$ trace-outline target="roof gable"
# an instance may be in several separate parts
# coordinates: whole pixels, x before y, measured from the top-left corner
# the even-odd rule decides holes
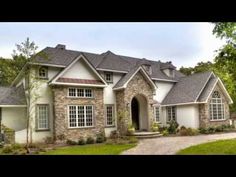
[[[69,65],[56,76],[50,83],[51,84],[53,84],[58,85],[56,84],[63,85],[88,85],[93,86],[91,85],[105,86],[107,85],[103,78],[100,75],[96,70],[88,61],[85,57],[81,54]],[[81,71],[74,72],[78,69],[83,69],[82,73]]]

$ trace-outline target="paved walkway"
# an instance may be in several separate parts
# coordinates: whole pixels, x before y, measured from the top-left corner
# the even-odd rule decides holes
[[[160,155],[169,155],[174,154],[178,151],[182,149],[186,148],[190,146],[208,142],[218,140],[225,139],[229,139],[236,138],[236,133],[234,132],[232,133],[227,133],[208,135],[189,136],[175,137],[163,137],[152,139],[146,139],[140,140],[137,146],[122,153],[122,154],[127,155],[155,155],[153,154]]]

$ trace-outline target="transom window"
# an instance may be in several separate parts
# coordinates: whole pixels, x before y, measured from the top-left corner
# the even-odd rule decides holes
[[[168,121],[175,120],[176,122],[176,107],[174,106],[170,107],[167,107],[167,119]]]
[[[112,105],[106,105],[106,126],[114,126],[115,121],[114,120],[114,106]]]
[[[70,106],[69,107],[68,113],[69,121],[69,128],[73,128],[88,127],[92,127],[93,125],[93,106],[91,105],[72,105]]]
[[[224,118],[224,104],[221,97],[220,93],[218,91],[214,91],[212,95],[212,97],[210,103],[210,120],[223,120]]]
[[[39,78],[47,78],[48,76],[48,68],[46,67],[40,67],[38,73]]]
[[[154,108],[155,114],[155,122],[160,122],[160,107],[156,107]]]
[[[93,96],[93,90],[91,89],[87,89],[81,88],[77,89],[79,88],[69,88],[68,91],[68,96],[71,97],[75,97],[88,98],[92,98]]]
[[[104,72],[106,82],[112,83],[113,81],[113,73],[111,72]]]
[[[49,105],[38,105],[36,106],[37,112],[37,129],[40,130],[44,130],[49,129],[49,122],[48,118],[49,112],[48,113],[49,107]]]

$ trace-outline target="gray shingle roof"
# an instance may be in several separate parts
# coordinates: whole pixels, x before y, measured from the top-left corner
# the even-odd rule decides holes
[[[21,85],[17,87],[0,87],[0,105],[26,105],[26,101],[25,94],[24,90],[23,85]]]
[[[180,78],[179,80],[173,87],[167,95],[162,102],[162,105],[166,105],[184,103],[195,102],[197,98],[208,81],[210,76],[212,75],[212,72],[201,72],[203,73],[199,73],[184,77]]]
[[[97,54],[85,52],[63,49],[57,48],[47,47],[40,52],[38,52],[42,55],[38,55],[34,58],[36,62],[44,64],[48,64],[61,65],[65,67],[69,65],[75,58],[81,54],[83,54],[88,60],[95,68],[106,69],[113,70],[124,71],[128,72],[139,63],[141,62],[150,64],[152,68],[152,73],[151,77],[153,78],[160,79],[164,79],[168,80],[177,81],[180,77],[184,76],[180,72],[175,70],[175,74],[176,73],[174,78],[169,77],[164,74],[161,69],[164,67],[165,68],[176,68],[170,63],[163,63],[159,61],[154,61],[150,60],[131,57],[119,55],[117,55],[109,51],[106,52],[101,54]]]
[[[208,97],[212,90],[215,84],[217,83],[218,79],[217,77],[213,76],[209,79],[209,80],[206,86],[203,90],[201,94],[198,99],[198,102],[206,102]]]

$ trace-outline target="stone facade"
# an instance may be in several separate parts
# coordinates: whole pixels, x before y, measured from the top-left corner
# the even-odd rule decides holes
[[[55,86],[54,88],[53,86],[54,100],[54,114],[55,112],[54,119],[54,136],[55,140],[58,140],[60,136],[61,137],[65,136],[64,140],[68,139],[76,141],[81,137],[85,138],[90,136],[94,138],[95,138],[96,134],[105,132],[104,131],[105,123],[103,95],[103,89],[101,88],[92,88],[94,97],[92,98],[70,98],[66,95],[68,95],[68,87],[66,86]],[[94,109],[94,113],[93,120],[94,126],[92,127],[80,128],[69,128],[68,125],[68,105],[93,105]]]
[[[213,126],[226,125],[230,123],[230,119],[229,121],[230,115],[229,106],[227,101],[222,91],[218,85],[217,84],[214,90],[215,91],[219,91],[222,97],[222,100],[225,106],[225,120],[214,121],[210,121],[210,114],[209,109],[210,111],[209,105],[210,107],[210,100],[211,102],[210,98],[206,104],[200,104],[199,107],[199,126],[204,128],[206,127]],[[210,97],[211,98],[212,94]]]
[[[118,130],[119,130],[121,134],[125,134],[127,131],[128,126],[131,120],[131,103],[132,99],[136,96],[142,96],[146,99],[147,103],[147,107],[148,121],[147,119],[149,129],[148,130],[150,131],[154,116],[154,110],[152,106],[151,107],[151,103],[153,103],[153,93],[154,93],[153,89],[140,72],[138,72],[131,80],[128,84],[126,88],[122,90],[116,91],[117,112],[118,114],[117,118],[118,124]]]

